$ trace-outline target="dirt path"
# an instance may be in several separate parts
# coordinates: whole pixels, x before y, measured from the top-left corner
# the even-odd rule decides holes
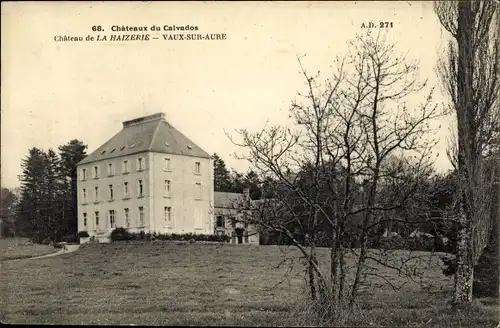
[[[13,261],[30,260],[43,258],[55,256],[73,252],[77,250],[80,246],[79,244],[75,245],[67,245],[67,250],[59,250],[56,252],[50,254],[33,257],[24,258],[7,260],[5,261]]]
[[[57,252],[45,255],[35,257],[27,258],[29,260],[55,256],[59,255],[73,252],[77,250],[80,246],[79,244],[75,245],[67,245],[67,250],[63,250],[63,249],[57,251]]]

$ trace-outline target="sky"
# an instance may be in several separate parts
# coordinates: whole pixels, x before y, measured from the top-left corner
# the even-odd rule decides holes
[[[21,172],[21,161],[32,147],[49,150],[76,138],[87,144],[89,154],[120,130],[123,121],[163,111],[168,121],[207,152],[220,154],[228,166],[244,172],[248,167],[248,163],[234,158],[234,153],[241,151],[228,139],[227,134],[235,136],[235,129],[244,128],[255,131],[267,124],[288,124],[288,111],[290,103],[305,86],[299,71],[297,55],[306,55],[303,62],[306,70],[328,72],[335,57],[346,52],[346,42],[362,32],[361,23],[385,21],[394,23],[388,35],[397,42],[398,49],[418,61],[422,78],[428,78],[431,84],[438,84],[435,67],[445,37],[432,9],[432,2],[374,2],[337,1],[333,2],[254,2],[219,3],[199,2],[39,2],[1,3],[1,58],[1,186],[11,188],[19,185],[18,176]],[[159,40],[119,42],[54,42],[54,36],[89,36],[121,34],[110,30],[113,25],[144,26],[184,25],[198,26],[198,33],[226,33],[226,40],[210,41],[164,41],[161,37],[162,32],[141,32],[159,36]],[[436,168],[443,172],[451,167],[445,154],[451,120],[443,119],[436,152],[440,154],[436,161]],[[103,32],[92,32],[92,26],[102,26]]]

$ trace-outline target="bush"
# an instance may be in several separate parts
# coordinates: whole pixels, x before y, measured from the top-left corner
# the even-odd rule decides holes
[[[120,227],[115,229],[111,232],[111,233],[110,237],[111,241],[121,241],[125,240],[126,241],[131,240],[131,238],[130,234],[127,229]]]
[[[444,267],[442,271],[445,276],[451,276],[455,274],[456,270],[456,260],[455,255],[447,254],[446,255],[441,257],[441,261],[443,262]]]
[[[414,251],[425,251],[430,252],[435,251],[439,251],[436,247],[436,243],[435,239],[427,238],[409,238],[408,241],[408,249]],[[438,238],[438,240],[442,240],[440,239]]]
[[[436,247],[435,238],[404,238],[400,236],[393,236],[391,237],[380,237],[373,239],[369,240],[368,244],[368,248],[378,249],[397,250],[425,251],[430,252],[435,251],[439,251]]]
[[[78,234],[70,234],[63,237],[62,240],[63,241],[67,243],[77,243],[79,241],[79,237]]]
[[[90,237],[87,231],[81,231],[77,233],[78,237],[82,238],[86,238]]]

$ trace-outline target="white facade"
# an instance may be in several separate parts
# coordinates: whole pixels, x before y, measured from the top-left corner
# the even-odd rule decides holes
[[[208,234],[213,232],[212,220],[213,188],[213,161],[209,159],[149,152],[90,163],[79,166],[78,197],[78,231],[88,231],[90,236],[99,235],[108,235],[115,227],[123,227],[135,231],[166,233],[193,233]]]

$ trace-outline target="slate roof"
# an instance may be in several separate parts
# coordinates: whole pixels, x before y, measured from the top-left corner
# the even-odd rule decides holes
[[[110,139],[78,163],[77,165],[144,152],[154,152],[179,155],[203,158],[211,158],[211,156],[170,124],[164,118],[164,113],[159,113],[146,116],[123,122],[123,128]]]
[[[233,208],[244,199],[244,194],[240,193],[222,192],[214,192],[214,207],[219,208]]]

